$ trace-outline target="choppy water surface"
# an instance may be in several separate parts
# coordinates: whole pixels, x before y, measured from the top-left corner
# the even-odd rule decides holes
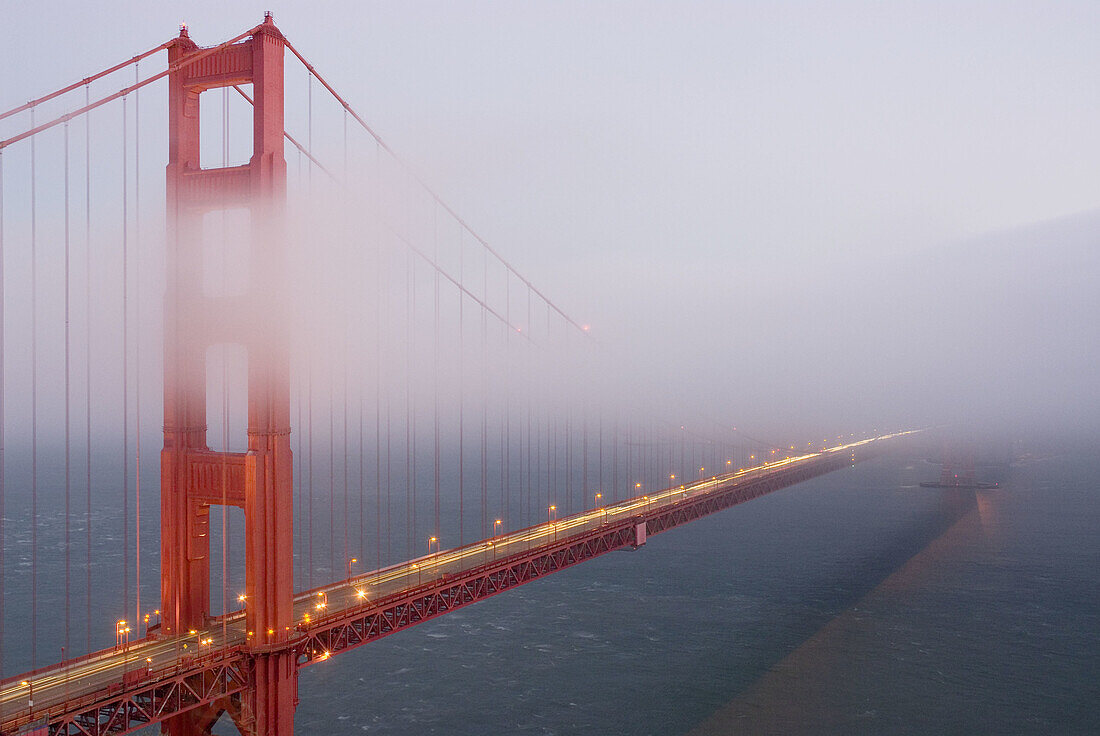
[[[303,671],[296,732],[304,734],[534,734],[925,733],[1094,733],[1100,730],[1100,591],[1095,574],[1100,568],[1100,467],[1093,457],[1067,455],[1003,470],[1002,489],[981,492],[919,489],[917,481],[936,477],[936,468],[914,457],[888,457],[803,484],[656,537],[643,550],[607,556]]]
[[[309,668],[302,672],[295,732],[302,734],[604,735],[667,734],[971,733],[1034,734],[1100,733],[1100,514],[1100,460],[1087,451],[1069,453],[991,472],[1003,487],[986,492],[922,489],[916,483],[938,477],[938,468],[914,454],[886,457],[834,473],[654,537],[639,551],[613,553]],[[26,524],[8,520],[6,671],[29,665],[24,625],[15,625],[29,591]],[[90,567],[92,588],[108,593],[93,599],[92,645],[109,645],[120,557],[111,518],[93,518],[98,550]],[[55,660],[54,642],[63,641],[60,619],[42,597],[63,589],[55,543],[40,549],[40,658]],[[75,555],[72,641],[83,642],[85,570]],[[54,504],[41,509],[40,541],[63,522]],[[155,528],[149,523],[146,550],[156,550]],[[153,559],[143,579],[156,582]],[[217,733],[235,733],[223,723]]]

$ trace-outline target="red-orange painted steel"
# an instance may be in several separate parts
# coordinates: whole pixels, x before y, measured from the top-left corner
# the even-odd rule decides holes
[[[187,56],[203,53],[184,31],[169,47],[169,152],[167,175],[168,248],[165,323],[164,441],[162,456],[162,591],[163,633],[170,636],[205,627],[210,610],[209,511],[211,505],[239,505],[244,507],[246,548],[245,600],[247,624],[255,646],[268,648],[286,641],[292,626],[293,584],[292,458],[289,441],[290,421],[284,225],[286,170],[284,155],[283,37],[268,16],[249,38],[207,55],[199,64],[179,65]],[[243,710],[226,698],[212,700],[166,722],[165,731],[176,736],[205,733],[222,711],[230,712],[243,734],[292,735],[297,673],[293,656],[286,650],[260,654],[243,651],[249,677]],[[206,446],[206,351],[226,333],[244,335],[248,359],[248,422],[247,453],[219,453]],[[252,83],[254,90],[253,156],[247,166],[203,169],[200,164],[199,98],[203,90]],[[250,279],[243,298],[229,308],[224,297],[203,295],[202,216],[206,211],[244,205],[251,211]]]
[[[756,476],[717,478],[714,490],[640,512],[636,515],[450,575],[442,575],[393,594],[297,624],[290,639],[263,647],[237,647],[196,658],[185,658],[162,670],[145,672],[145,678],[126,678],[100,689],[45,708],[36,715],[48,722],[50,736],[81,736],[129,733],[159,721],[165,723],[169,733],[206,734],[220,714],[226,711],[244,734],[285,734],[292,723],[298,669],[571,566],[618,549],[636,547],[649,536],[849,465],[857,459],[844,454],[822,456],[793,466],[778,466]],[[4,735],[30,722],[30,714],[26,710],[0,725]],[[875,456],[881,448],[874,446],[860,453],[859,461]],[[312,599],[312,591],[298,594]]]

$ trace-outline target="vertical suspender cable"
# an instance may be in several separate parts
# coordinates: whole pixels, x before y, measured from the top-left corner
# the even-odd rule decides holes
[[[128,316],[128,176],[127,160],[128,156],[127,97],[123,96],[122,112],[122,266],[122,365],[123,463],[122,485],[123,507],[123,559],[124,563],[122,608],[124,616],[129,602],[129,480],[128,431],[129,427],[128,356],[129,341]]]
[[[526,517],[524,526],[530,525],[532,517],[532,471],[531,467],[532,415],[532,396],[535,386],[533,378],[533,370],[534,362],[531,354],[532,346],[526,353],[528,372],[528,384],[525,392],[527,396],[527,464],[526,503]],[[528,331],[532,332],[532,315],[531,288],[528,284],[527,293],[527,319],[526,324]]]
[[[364,436],[365,428],[365,385],[360,385],[359,428],[359,479],[360,483],[359,514],[359,556],[364,562],[364,569],[369,570],[371,569],[366,557],[365,524],[365,471],[364,456],[365,440]]]
[[[303,426],[302,417],[302,378],[301,355],[297,360],[297,374],[296,378],[297,390],[296,399],[297,419],[296,426],[300,430],[296,432],[295,471],[297,476],[296,493],[297,510],[295,516],[295,540],[298,547],[294,558],[297,564],[297,572],[296,579],[300,584],[301,578],[301,529],[303,525],[303,518],[302,499],[303,495],[302,474],[302,430]]]
[[[335,426],[334,422],[335,414],[334,392],[335,376],[335,371],[330,369],[329,374],[329,431],[329,487],[330,509],[329,533],[330,569],[330,580],[334,578],[337,568],[335,564],[335,449]]]
[[[311,359],[308,373],[309,411],[309,485],[309,555],[308,588],[313,589],[313,474],[312,401],[312,361]],[[312,75],[307,75],[307,147],[309,162],[307,171],[308,179],[308,194],[312,196],[312,177],[313,167],[312,144]]]
[[[359,447],[359,532],[358,557],[363,559],[363,497],[364,493],[363,474],[363,392],[360,384],[359,427],[358,443]],[[345,410],[345,548],[345,558],[349,559],[347,524],[348,485],[347,464],[347,404],[350,398],[348,394],[348,374],[351,357],[346,348],[345,353],[344,396]],[[345,109],[343,123],[344,165],[345,189],[348,185],[347,138],[347,114]],[[347,325],[347,343],[350,348],[351,342],[351,323],[349,318]],[[361,264],[366,265],[365,257]],[[349,563],[349,578],[350,576],[350,561]]]
[[[229,476],[228,467],[230,411],[228,377],[228,345],[222,344],[221,349],[222,418],[221,416],[222,434],[221,481],[222,498],[221,503],[221,529],[222,597],[221,605],[223,644],[227,644],[226,616],[228,612],[229,568],[228,561],[229,539],[228,494]],[[226,246],[223,228],[222,261],[224,267]]]
[[[64,409],[65,462],[65,500],[64,504],[65,522],[65,622],[64,649],[71,654],[71,555],[70,551],[71,533],[70,515],[71,511],[71,449],[70,422],[71,414],[70,391],[70,227],[69,200],[69,122],[64,123],[64,305],[64,362],[65,384]]]
[[[313,418],[312,403],[313,394],[312,387],[312,360],[310,356],[307,371],[308,413],[308,455],[309,469],[308,476],[309,490],[308,509],[309,513],[308,530],[308,569],[307,576],[309,589],[313,588],[313,466],[313,429],[312,422]],[[312,141],[312,76],[307,74],[307,155],[309,162],[307,169],[307,195],[312,196],[312,174],[313,170]],[[303,162],[299,151],[299,171]]]
[[[588,428],[588,409],[586,405],[583,409],[582,423],[582,441],[583,445],[582,456],[582,482],[581,486],[582,498],[581,509],[586,508],[589,497],[593,495],[589,493],[589,480],[588,463],[589,451]]]
[[[376,261],[374,287],[376,308],[375,313],[375,343],[374,347],[375,361],[375,465],[376,511],[375,527],[376,549],[375,565],[377,570],[383,567],[381,556],[381,497],[382,493],[381,476],[381,328],[382,324],[381,273],[381,240],[376,236],[375,257]],[[381,170],[380,148],[376,142],[375,150],[376,176],[380,182]],[[380,198],[380,183],[375,188],[375,211],[379,212]]]
[[[350,560],[348,544],[348,520],[349,508],[348,493],[349,489],[348,476],[348,367],[348,356],[345,348],[344,355],[344,369],[342,401],[343,409],[343,497],[344,504],[343,523],[343,554],[345,566],[350,566]]]
[[[302,531],[304,523],[303,508],[303,498],[304,492],[302,468],[304,456],[302,452],[302,438],[304,426],[302,419],[303,384],[302,354],[301,343],[304,331],[296,323],[294,360],[296,368],[296,381],[297,386],[295,398],[297,414],[296,430],[294,434],[296,442],[294,469],[297,479],[295,490],[296,511],[294,515],[295,573],[295,586],[301,583],[302,577]],[[301,159],[300,149],[298,153],[299,163]],[[300,186],[300,175],[298,182]]]
[[[619,421],[618,410],[616,412],[612,435],[612,474],[611,472],[612,495],[613,501],[618,501],[619,485],[618,475],[619,467]]]
[[[313,520],[314,515],[313,472],[313,421],[312,360],[311,351],[307,350],[307,379],[306,383],[307,397],[307,451],[309,468],[307,477],[308,487],[308,527],[307,542],[308,551],[307,566],[307,586],[311,591],[313,587]]]
[[[418,477],[417,458],[416,400],[410,395],[410,432],[411,444],[409,452],[410,468],[411,508],[412,509],[411,522],[412,533],[409,539],[410,551],[415,551],[418,507],[417,506],[417,481]],[[416,327],[414,323],[416,311],[416,280],[415,275],[416,261],[412,258],[410,252],[409,265],[409,311],[408,316],[409,320],[408,335],[410,361],[408,366],[410,383],[412,379],[412,366],[416,356],[415,345]]]
[[[31,669],[37,668],[37,529],[38,525],[37,512],[37,252],[36,193],[36,149],[34,136],[31,140],[31,189],[30,193],[31,265],[31,357],[32,373],[31,379],[32,391],[31,407],[32,421],[32,488],[31,537],[32,555],[31,578],[31,609],[32,629],[31,652]],[[34,108],[31,112],[31,125],[34,126]]]
[[[295,402],[296,406],[297,420],[295,426],[299,429],[296,433],[296,444],[294,468],[297,478],[295,489],[296,499],[296,506],[294,530],[296,547],[294,557],[296,568],[295,576],[296,586],[301,583],[302,575],[302,530],[304,517],[302,500],[303,496],[302,467],[303,463],[302,444],[303,427],[302,412],[303,395],[302,388],[302,371],[301,356],[299,351],[295,361],[297,374],[295,378],[296,388]]]
[[[6,494],[5,471],[5,411],[6,407],[5,378],[5,351],[4,328],[5,312],[4,263],[4,221],[3,152],[0,150],[0,673],[3,669],[5,598],[5,576],[4,555],[5,533],[5,498]]]
[[[597,492],[602,494],[604,491],[604,464],[603,441],[604,434],[603,431],[603,422],[602,401],[599,418],[598,435],[598,467]]]
[[[439,378],[440,348],[440,308],[439,273],[438,269],[433,273],[434,294],[433,298],[434,320],[433,377],[433,413],[434,497],[434,534],[437,540],[440,536],[440,481],[441,477],[440,458]],[[437,264],[439,258],[438,227],[437,216],[438,208],[433,205],[433,259]]]
[[[635,475],[633,471],[633,450],[631,426],[631,420],[628,415],[626,426],[626,436],[625,440],[626,448],[626,478],[628,486],[633,488]],[[631,492],[630,497],[638,495],[637,493]]]
[[[413,534],[415,507],[414,496],[411,420],[412,416],[411,395],[412,347],[412,270],[413,266],[411,250],[406,257],[406,336],[405,405],[406,418],[405,416],[406,492],[406,560],[413,557]]]
[[[364,543],[364,508],[365,500],[364,463],[364,408],[365,404],[364,395],[364,386],[360,383],[359,397],[358,430],[358,461],[359,467],[358,471],[359,485],[359,517],[358,558],[364,561],[364,568],[369,569],[366,563]],[[347,387],[347,380],[345,376],[345,394]],[[345,402],[349,397],[345,396]]]
[[[464,529],[464,462],[465,458],[464,443],[464,311],[464,296],[460,290],[458,294],[459,306],[458,354],[458,373],[459,449],[459,471],[458,475],[459,487],[459,546],[463,545]],[[463,243],[460,231],[459,249],[459,283],[464,285],[464,262]]]
[[[91,112],[85,115],[85,238],[86,254],[85,277],[85,336],[87,342],[85,360],[85,493],[85,518],[86,550],[85,581],[86,604],[85,619],[85,651],[91,652],[91,599],[92,595],[91,576],[92,549],[91,486],[92,449],[91,438],[91,327],[92,323],[91,308],[91,217],[90,190],[90,124]],[[90,97],[88,84],[85,83],[85,106],[89,103]]]
[[[481,539],[486,538],[488,517],[487,508],[488,492],[487,441],[488,399],[487,388],[488,353],[487,334],[487,311],[483,308],[481,312],[481,332],[482,356],[480,369],[481,375],[480,385],[482,406],[481,445]],[[485,252],[483,263],[483,300],[488,305],[488,254]]]
[[[222,564],[221,585],[222,640],[223,646],[227,644],[227,626],[229,578],[229,566],[228,562],[229,544],[228,488],[229,482],[228,462],[230,409],[229,402],[228,371],[228,346],[221,345],[222,423],[221,491],[221,560]],[[228,155],[229,123],[228,118],[229,96],[229,87],[224,87],[222,98],[222,168],[228,166]],[[228,246],[226,235],[226,223],[224,209],[222,215],[222,234],[220,251],[222,266],[222,285],[224,290],[227,285],[226,251]]]
[[[134,178],[135,195],[134,202],[134,219],[136,243],[135,270],[137,277],[135,281],[135,619],[135,626],[140,626],[141,622],[141,281],[141,255],[140,180],[140,91],[135,91],[134,118],[134,159],[135,163]],[[135,62],[135,81],[138,81],[140,62]]]
[[[509,501],[511,494],[509,486],[511,478],[510,468],[511,454],[511,416],[510,412],[511,396],[511,383],[510,379],[512,368],[508,359],[511,335],[508,325],[511,325],[510,296],[510,273],[505,269],[505,310],[507,325],[501,325],[503,337],[501,347],[502,352],[503,377],[505,387],[503,413],[504,411],[502,453],[501,482],[501,509],[502,519],[506,524],[510,521],[509,508]]]
[[[393,525],[392,512],[392,444],[391,421],[392,414],[391,393],[387,389],[386,402],[386,514],[386,559],[387,563],[391,562],[393,557],[392,548],[392,529]]]

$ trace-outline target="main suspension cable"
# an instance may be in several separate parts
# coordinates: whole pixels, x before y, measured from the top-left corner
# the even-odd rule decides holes
[[[258,31],[262,27],[259,25],[216,46],[204,49],[177,61],[166,69],[150,77],[91,103],[87,103],[82,107],[74,111],[60,116],[44,124],[35,126],[32,119],[31,128],[21,133],[4,140],[0,140],[0,150],[39,133],[80,116],[96,108],[125,96],[137,90],[207,57]],[[132,63],[128,61],[124,65]]]
[[[483,247],[539,297],[547,306],[555,311],[568,323],[587,336],[588,331],[538,289],[483,238],[418,175],[407,162],[396,153],[334,89],[284,36],[284,44],[306,68],[311,76],[315,78],[370,136],[397,162],[405,169],[428,195]]]
[[[92,82],[126,67],[162,50],[168,48],[175,38],[147,51],[67,86],[6,111],[0,114],[0,120],[27,110],[34,108],[38,105],[61,96],[82,86],[87,86]]]

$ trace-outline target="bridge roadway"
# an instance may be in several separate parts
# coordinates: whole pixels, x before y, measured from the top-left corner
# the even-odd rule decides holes
[[[645,521],[677,505],[721,493],[783,471],[819,463],[822,459],[846,454],[910,432],[900,432],[857,441],[703,479],[554,520],[549,509],[547,522],[353,577],[316,589],[295,594],[294,615],[302,642],[313,627],[345,617],[350,613],[367,611],[406,592],[451,579],[459,579],[466,572],[543,548],[550,548],[592,532],[613,527],[631,528],[631,521]],[[151,636],[120,647],[101,650],[81,658],[0,681],[0,733],[7,734],[24,725],[49,715],[51,721],[82,701],[97,701],[130,685],[228,660],[246,648],[250,633],[246,631],[243,611],[212,619],[209,628],[176,638]],[[328,651],[299,654],[303,665],[329,657]],[[33,709],[29,705],[33,686]]]

